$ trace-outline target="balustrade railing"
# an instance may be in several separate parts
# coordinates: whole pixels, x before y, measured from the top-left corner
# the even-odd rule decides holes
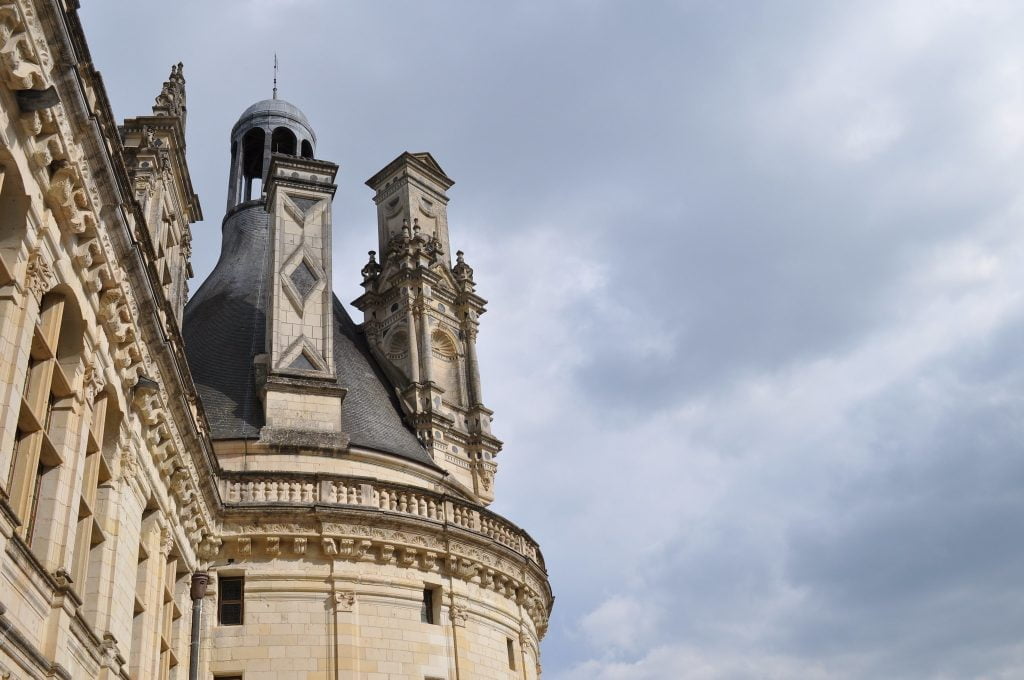
[[[430,491],[372,480],[336,477],[267,475],[247,473],[233,475],[229,474],[218,478],[222,500],[227,504],[257,504],[264,503],[313,505],[318,504],[363,507],[440,522],[445,522],[485,536],[543,565],[543,559],[538,547],[523,531],[496,515],[475,505]]]

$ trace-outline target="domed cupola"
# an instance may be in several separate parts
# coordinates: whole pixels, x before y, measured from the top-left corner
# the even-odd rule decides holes
[[[311,159],[315,156],[316,135],[304,113],[296,106],[286,101],[274,98],[256,102],[245,110],[233,127],[231,133],[231,166],[229,181],[227,207],[228,211],[242,203],[261,198],[269,169],[271,154],[279,153]]]

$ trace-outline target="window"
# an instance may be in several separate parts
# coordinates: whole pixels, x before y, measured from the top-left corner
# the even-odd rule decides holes
[[[507,649],[509,669],[514,671],[516,670],[515,655],[515,649],[514,642],[512,638],[507,638]]]
[[[8,480],[10,503],[21,520],[20,535],[45,563],[53,558],[46,553],[56,545],[55,540],[62,529],[57,501],[65,456],[73,451],[79,440],[74,429],[74,394],[71,378],[78,369],[82,343],[82,321],[76,305],[59,290],[52,290],[45,295],[39,305],[39,315],[34,327],[16,430],[16,438]]]
[[[433,608],[434,608],[434,592],[429,588],[424,588],[421,606],[421,623],[435,624]]]
[[[218,598],[218,621],[220,625],[242,625],[244,612],[244,577],[220,577],[219,581]]]

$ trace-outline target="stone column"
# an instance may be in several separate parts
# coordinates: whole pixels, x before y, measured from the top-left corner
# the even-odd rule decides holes
[[[410,380],[414,385],[420,383],[420,358],[418,349],[417,332],[412,306],[408,305],[406,309],[406,317],[408,340],[409,344]]]
[[[466,324],[464,328],[466,351],[466,364],[467,368],[470,393],[468,403],[470,407],[480,405],[483,403],[476,350],[476,341],[477,329],[471,324]]]
[[[419,319],[421,369],[423,382],[427,383],[432,381],[432,348],[428,316],[426,309],[426,302],[425,297],[421,297],[416,304],[416,309]]]

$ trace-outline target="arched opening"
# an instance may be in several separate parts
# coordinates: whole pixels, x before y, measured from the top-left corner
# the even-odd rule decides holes
[[[280,153],[295,156],[297,147],[297,140],[295,134],[287,128],[283,127],[278,127],[273,131],[271,143],[271,149],[273,153]]]
[[[314,154],[312,145],[309,140],[303,140],[301,144],[301,155],[303,158],[312,159],[314,158]]]
[[[408,335],[404,328],[395,331],[391,336],[387,344],[385,353],[388,359],[407,377],[409,376],[409,346]]]
[[[432,367],[432,379],[445,390],[445,401],[458,406],[462,406],[462,383],[459,366],[457,346],[451,335],[443,331],[435,329],[431,335],[431,345],[432,355],[430,359]]]
[[[242,201],[249,201],[254,197],[259,198],[262,192],[262,180],[264,171],[263,158],[265,143],[265,131],[259,128],[253,128],[245,134],[242,140]]]

